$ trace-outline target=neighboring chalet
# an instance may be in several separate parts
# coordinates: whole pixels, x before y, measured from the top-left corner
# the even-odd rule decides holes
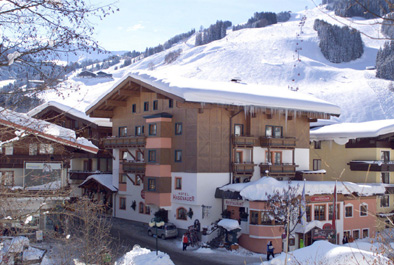
[[[44,210],[52,207],[70,198],[70,189],[67,176],[75,161],[87,156],[98,152],[98,148],[85,138],[76,136],[75,132],[48,122],[32,118],[26,115],[1,108],[0,113],[1,138],[0,143],[0,190],[1,200],[0,219],[9,216],[14,220],[28,214],[37,219],[32,223],[35,223],[40,219],[40,227],[44,228],[46,223]]]
[[[77,137],[83,137],[91,141],[96,146],[100,148],[96,154],[86,153],[78,160],[74,160],[68,172],[69,181],[74,191],[74,196],[81,196],[81,190],[77,190],[78,185],[82,184],[89,176],[94,175],[103,174],[107,176],[112,173],[112,154],[111,150],[105,150],[100,139],[102,139],[112,135],[112,123],[107,119],[89,118],[86,114],[71,107],[54,101],[50,101],[39,106],[30,111],[28,115],[38,119],[44,120],[75,131]],[[103,199],[108,197],[112,200],[112,187],[107,187],[102,185],[94,178],[92,178],[88,187],[86,182],[80,187],[84,189],[84,193],[90,194],[101,190],[104,196]],[[100,188],[98,188],[90,183],[96,181]],[[96,191],[92,191],[93,187]],[[109,201],[106,198],[105,202]]]
[[[105,147],[113,150],[114,161],[113,172],[113,185],[119,189],[114,200],[114,216],[141,222],[148,223],[160,208],[167,211],[169,221],[175,223],[180,229],[186,229],[198,219],[202,226],[208,226],[221,217],[223,197],[215,198],[215,189],[229,183],[246,182],[268,175],[281,179],[288,179],[294,177],[296,168],[309,169],[309,122],[318,118],[328,118],[332,115],[339,115],[339,107],[310,96],[285,90],[271,90],[265,87],[240,84],[231,82],[217,83],[182,79],[183,83],[167,83],[145,76],[130,74],[120,80],[87,109],[86,113],[91,117],[102,117],[111,118],[113,123],[113,136],[104,140]],[[248,212],[247,207],[241,210]]]
[[[304,175],[304,178],[311,179],[349,181],[360,183],[382,183],[386,188],[386,193],[378,198],[377,203],[377,212],[383,222],[379,224],[378,229],[385,229],[385,224],[390,222],[387,218],[394,216],[394,179],[393,175],[394,169],[394,161],[390,158],[394,157],[394,120],[379,120],[367,122],[335,124],[322,127],[318,127],[311,130],[311,145],[310,162],[314,170],[319,170],[325,172],[325,174],[313,175]]]
[[[220,191],[236,199],[227,199],[223,201],[229,215],[234,219],[240,220],[242,236],[238,239],[240,245],[254,252],[266,253],[266,246],[268,241],[272,241],[275,249],[275,253],[281,253],[285,248],[286,239],[282,239],[282,235],[286,233],[282,222],[286,217],[273,214],[272,209],[267,204],[268,199],[278,193],[284,193],[289,191],[289,185],[292,190],[290,194],[301,200],[302,191],[305,183],[305,196],[306,214],[304,227],[299,223],[291,223],[290,228],[296,227],[289,237],[289,250],[292,251],[303,246],[308,246],[317,240],[328,240],[332,243],[341,244],[345,233],[349,238],[358,239],[372,237],[376,234],[376,196],[385,193],[384,185],[361,185],[349,182],[321,181],[293,181],[289,184],[285,181],[278,181],[269,177],[265,177],[249,183],[230,184],[220,188]],[[333,198],[335,184],[337,193],[337,203],[335,230],[332,226],[333,212]],[[242,209],[249,209],[248,214],[238,214]],[[294,216],[298,216],[299,207],[297,208]]]

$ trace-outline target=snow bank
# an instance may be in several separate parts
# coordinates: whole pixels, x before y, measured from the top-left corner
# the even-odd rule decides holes
[[[333,140],[337,142],[346,142],[350,139],[374,137],[394,132],[394,119],[389,119],[387,120],[378,120],[365,122],[355,123],[342,123],[324,126],[319,128],[311,129],[310,134],[310,140]]]
[[[157,256],[155,251],[151,251],[147,249],[141,247],[137,245],[135,245],[131,251],[127,253],[114,264],[117,265],[153,265],[151,264],[160,265],[174,265],[170,258],[166,253],[160,252],[159,252]]]
[[[366,249],[373,247],[371,244],[366,243],[360,248],[355,245],[334,245],[325,241],[317,241],[310,246],[293,251],[295,252],[288,253],[288,258],[287,265],[306,264],[314,264],[337,265],[341,265],[356,264],[360,265],[381,264],[391,264],[388,258]],[[270,261],[264,262],[261,264],[268,265],[280,265],[285,264],[286,253],[283,253]]]
[[[358,184],[350,182],[321,181],[305,181],[305,194],[309,195],[332,194],[336,183],[337,187],[337,194],[349,194],[356,193],[361,196],[368,196],[378,194],[385,194],[385,185],[372,183],[368,184]],[[281,192],[288,189],[289,185],[288,181],[279,181],[271,177],[262,177],[261,179],[247,183],[240,183],[227,185],[220,188],[221,190],[226,191],[240,192],[240,195],[245,199],[253,201],[264,201],[268,199],[268,197],[273,195],[278,192]],[[294,187],[296,195],[301,195],[304,183],[304,181],[293,181],[289,184]]]
[[[217,225],[220,226],[221,226],[227,230],[228,231],[230,231],[236,229],[241,229],[237,220],[229,219],[223,219],[219,221]]]

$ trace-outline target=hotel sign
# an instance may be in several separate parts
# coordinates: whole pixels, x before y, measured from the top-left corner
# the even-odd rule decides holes
[[[196,196],[193,194],[187,192],[179,191],[173,191],[172,197],[172,201],[174,202],[189,203],[195,203],[196,201]]]
[[[328,202],[333,200],[333,199],[331,195],[324,195],[320,196],[311,196],[310,198],[310,202]]]
[[[227,206],[244,207],[245,202],[241,200],[236,200],[227,199],[226,198],[225,203]]]

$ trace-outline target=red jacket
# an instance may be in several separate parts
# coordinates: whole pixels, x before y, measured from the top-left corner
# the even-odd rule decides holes
[[[182,241],[184,243],[188,243],[188,237],[184,235],[183,234]]]

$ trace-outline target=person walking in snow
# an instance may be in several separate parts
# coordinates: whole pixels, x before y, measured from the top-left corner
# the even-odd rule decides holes
[[[183,251],[185,251],[188,245],[188,243],[189,241],[186,233],[184,233],[182,239],[183,247]]]
[[[271,241],[269,241],[267,245],[267,259],[268,261],[271,255],[272,255],[273,259],[274,257],[274,248]]]

